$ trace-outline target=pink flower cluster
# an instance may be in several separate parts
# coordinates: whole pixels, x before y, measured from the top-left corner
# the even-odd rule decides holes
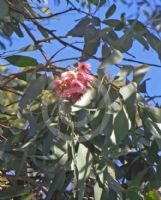
[[[59,97],[62,97],[73,102],[77,101],[86,91],[91,82],[95,81],[95,77],[90,74],[90,65],[86,63],[79,63],[77,69],[73,71],[71,71],[63,72],[60,77],[53,82],[53,86],[56,93]]]

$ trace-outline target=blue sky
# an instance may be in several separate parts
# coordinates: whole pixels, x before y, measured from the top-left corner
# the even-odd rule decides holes
[[[75,12],[72,12],[65,14],[53,19],[44,21],[44,24],[50,28],[56,30],[56,34],[62,36],[66,34],[74,25],[76,21],[85,15],[80,15]],[[158,64],[160,65],[160,61],[156,53],[151,49],[148,51],[143,49],[143,48],[139,43],[135,42],[132,49],[129,52],[136,57],[136,59],[144,62]],[[150,67],[150,69],[145,78],[151,78],[147,85],[148,91],[150,95],[161,95],[161,68]],[[8,50],[15,50],[33,43],[31,39],[25,33],[25,38],[19,38],[13,33],[12,40],[12,45],[8,44],[10,43],[4,39],[4,43],[6,44]],[[133,6],[127,9],[127,7],[121,3],[117,3],[117,10],[111,18],[120,18],[120,14],[124,12],[126,13],[126,16],[132,16],[135,12],[137,7]],[[72,49],[66,48],[62,53],[58,54],[55,60],[58,60],[63,58],[79,56],[81,54]],[[49,57],[57,50],[62,46],[55,41],[53,41],[52,44],[45,44],[44,49],[49,56]],[[62,11],[66,9],[66,4],[62,2],[60,6],[54,6],[53,0],[49,0],[49,6],[51,10],[55,13]],[[108,2],[110,2],[99,11],[98,10],[97,16],[101,18],[104,17],[106,11],[113,1],[112,0]],[[40,62],[44,62],[44,58],[36,51],[33,52],[29,52],[26,54],[36,58]],[[117,74],[118,70],[115,66],[111,66],[106,70],[110,73],[111,77]],[[89,60],[92,66],[93,72],[95,73],[99,63],[93,60]],[[72,63],[72,61],[68,61],[70,62],[66,62],[56,63],[60,66],[64,66],[68,65]],[[139,19],[144,20],[143,13],[143,7],[139,15]],[[40,39],[42,37],[35,29],[35,36]],[[124,54],[124,58],[132,58],[128,55]],[[132,64],[136,67],[138,65],[134,63],[130,63],[126,62],[126,64]],[[15,67],[11,67],[12,71],[16,71]],[[161,102],[161,100],[157,99],[158,102]],[[1,64],[4,60],[0,60]],[[72,41],[72,38],[67,41]],[[82,44],[79,45],[82,46]]]

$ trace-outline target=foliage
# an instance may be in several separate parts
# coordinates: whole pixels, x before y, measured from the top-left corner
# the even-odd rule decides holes
[[[115,17],[118,7],[118,1],[106,1],[88,0],[63,1],[57,0],[51,2],[58,9],[65,2],[66,10],[54,12],[48,6],[48,0],[0,0],[0,36],[4,39],[0,41],[2,63],[0,67],[0,186],[0,199],[21,199],[30,200],[49,199],[59,200],[64,199],[127,200],[132,199],[158,200],[161,183],[161,158],[158,154],[161,150],[161,130],[159,125],[161,121],[161,107],[151,101],[155,98],[148,95],[145,76],[148,72],[149,67],[161,67],[157,65],[142,62],[135,59],[127,59],[123,55],[130,55],[129,50],[135,45],[135,41],[139,42],[146,50],[153,49],[161,60],[160,52],[161,43],[159,38],[160,30],[160,7],[154,4],[152,10],[149,9],[150,1],[131,1],[121,0],[128,8],[135,2],[137,7],[144,5],[144,14],[149,24],[139,20],[136,16],[128,18],[123,12],[119,19]],[[53,80],[57,79],[62,73],[76,68],[79,62],[94,62],[98,64],[95,80],[84,95],[76,102],[71,102],[58,97],[54,92],[53,85]],[[70,13],[79,14],[79,21],[74,21],[74,26],[60,36],[50,25],[56,18]],[[33,43],[11,52],[5,44],[5,40],[12,42],[15,35],[24,40],[28,36]],[[119,72],[112,79],[107,72],[109,64],[119,67]],[[75,57],[65,57],[64,50],[77,52]],[[98,17],[97,12],[101,9],[105,10],[104,17]],[[47,45],[54,51],[49,57]],[[53,48],[52,44],[60,44],[60,49]],[[9,66],[16,67],[14,73]],[[56,59],[61,52],[61,59]],[[66,61],[65,66],[61,64]]]

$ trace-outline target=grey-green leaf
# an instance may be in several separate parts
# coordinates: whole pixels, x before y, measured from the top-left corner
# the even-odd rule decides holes
[[[19,103],[20,107],[23,108],[24,108],[32,102],[41,92],[44,88],[47,83],[47,78],[45,76],[41,76],[40,78],[39,76],[39,79],[32,81],[28,88],[27,89],[24,95],[21,99]]]
[[[124,100],[125,101],[130,98],[133,94],[137,92],[137,84],[133,82],[131,82],[131,83],[123,87],[119,90],[119,92],[122,96],[122,97]]]
[[[76,160],[78,172],[78,186],[82,186],[88,177],[90,173],[92,164],[92,155],[88,149],[89,148],[86,148],[83,144],[79,144],[79,146]]]
[[[113,47],[121,51],[122,52],[126,52],[132,47],[133,41],[133,37],[132,32],[127,31],[123,36],[111,43],[113,44],[111,44],[112,46]]]
[[[94,26],[90,25],[87,29],[85,35],[85,42],[82,55],[81,61],[84,61],[88,59],[97,52],[97,50],[100,44],[100,38],[97,36],[99,35],[98,28],[97,30]]]
[[[86,31],[86,29],[90,22],[90,19],[88,18],[84,18],[86,19],[83,19],[72,29],[67,33],[67,36],[78,37],[83,37]]]
[[[3,19],[8,13],[8,6],[5,0],[1,0],[0,3],[0,19]]]
[[[116,139],[116,143],[118,143],[122,142],[123,139],[127,136],[129,127],[128,119],[126,114],[125,113],[124,109],[122,109],[116,116],[114,120],[114,131]]]

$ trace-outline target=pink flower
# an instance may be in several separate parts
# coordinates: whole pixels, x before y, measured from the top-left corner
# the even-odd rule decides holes
[[[53,84],[53,88],[54,88],[57,95],[64,98],[69,100],[73,102],[73,101],[77,101],[86,91],[91,82],[95,80],[95,77],[90,74],[90,65],[85,63],[79,63],[77,70],[64,72],[61,75],[59,79],[54,80]]]
[[[82,73],[88,73],[86,74],[90,73],[90,68],[91,68],[90,64],[89,64],[82,62],[83,63],[79,63],[78,66],[78,71]]]

